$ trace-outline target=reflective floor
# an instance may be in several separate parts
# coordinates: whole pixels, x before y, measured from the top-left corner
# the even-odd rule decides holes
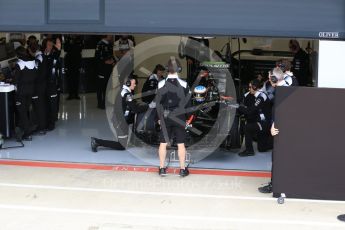
[[[76,100],[66,101],[65,96],[61,97],[59,120],[56,124],[56,129],[43,136],[33,136],[33,142],[24,142],[26,147],[8,150],[4,149],[0,150],[0,157],[3,159],[13,159],[43,161],[75,162],[86,163],[115,164],[142,165],[158,165],[157,149],[154,148],[146,150],[132,148],[125,151],[118,151],[106,149],[101,149],[96,153],[92,152],[90,146],[90,136],[113,140],[113,135],[108,123],[105,110],[100,110],[96,108],[97,103],[95,94],[86,94],[81,96],[81,100]],[[271,153],[256,153],[255,156],[243,158],[239,157],[236,152],[227,151],[222,149],[218,149],[212,154],[206,158],[190,166],[192,167],[203,168],[250,170],[271,171]],[[149,154],[140,155],[140,151],[149,151]],[[14,144],[10,141],[6,141],[6,145]]]

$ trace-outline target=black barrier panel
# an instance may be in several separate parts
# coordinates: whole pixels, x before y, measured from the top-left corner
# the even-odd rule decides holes
[[[0,0],[0,31],[12,32],[21,31],[55,32],[104,33],[110,32],[125,33],[182,34],[211,35],[258,36],[319,38],[345,39],[345,0],[339,0],[217,0],[110,0],[28,0],[24,1],[16,0]]]
[[[345,89],[290,87],[279,87],[276,92],[275,125],[280,131],[274,140],[273,163],[273,191],[276,196],[284,192],[288,198],[324,199],[329,200],[345,200],[345,149],[344,145],[345,141],[345,106],[343,102],[345,99]]]

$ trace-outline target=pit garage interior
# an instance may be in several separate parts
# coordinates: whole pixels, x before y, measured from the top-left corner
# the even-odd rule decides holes
[[[125,151],[119,151],[100,148],[96,154],[92,152],[90,146],[90,137],[94,136],[105,139],[115,139],[109,121],[109,110],[98,110],[95,89],[96,74],[94,68],[94,56],[96,45],[102,34],[120,35],[124,34],[133,36],[135,40],[134,55],[134,72],[138,77],[137,93],[141,91],[142,85],[156,64],[164,65],[170,56],[178,56],[182,64],[182,78],[186,78],[188,74],[187,60],[179,51],[179,43],[175,43],[175,53],[168,49],[155,55],[148,54],[144,59],[142,51],[150,41],[159,41],[163,43],[177,40],[183,43],[190,37],[208,37],[209,48],[217,53],[216,60],[226,64],[231,76],[228,80],[232,85],[230,94],[239,98],[245,93],[248,82],[259,74],[265,74],[274,67],[277,60],[284,58],[292,60],[294,55],[289,51],[289,39],[298,39],[302,49],[308,51],[310,63],[310,80],[309,87],[320,87],[319,49],[321,40],[328,39],[335,40],[344,38],[345,25],[344,16],[345,3],[340,0],[328,1],[326,8],[322,0],[286,1],[280,0],[204,1],[173,1],[150,0],[143,2],[132,1],[84,0],[65,2],[54,0],[31,0],[25,6],[18,0],[3,0],[0,9],[0,36],[4,41],[1,45],[1,68],[4,76],[14,58],[11,38],[33,35],[40,39],[47,34],[53,34],[63,37],[78,34],[83,38],[82,63],[79,79],[80,100],[67,100],[67,82],[63,80],[63,92],[60,99],[60,108],[55,130],[48,132],[44,136],[34,135],[32,142],[24,142],[25,148],[0,149],[1,160],[14,160],[60,162],[142,166],[158,166],[157,147],[145,149],[132,147]],[[260,171],[271,171],[271,151],[258,153],[249,157],[239,157],[237,153],[243,150],[243,145],[232,148],[230,140],[231,133],[219,146],[192,164],[191,168]],[[3,146],[17,145],[12,138],[7,138]],[[234,109],[231,113],[234,117],[236,113]],[[131,7],[135,2],[136,8]],[[60,59],[64,58],[63,51]],[[141,150],[149,153],[142,154]]]

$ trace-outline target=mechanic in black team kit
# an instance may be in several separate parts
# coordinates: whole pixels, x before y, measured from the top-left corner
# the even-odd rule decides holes
[[[159,175],[163,176],[167,175],[165,164],[165,162],[167,151],[167,145],[171,143],[171,139],[175,138],[175,142],[177,143],[179,160],[180,162],[180,176],[184,177],[189,175],[189,172],[185,165],[186,151],[185,145],[186,131],[185,129],[187,117],[186,109],[189,106],[191,97],[189,88],[186,82],[180,79],[178,73],[181,72],[181,66],[179,62],[175,57],[171,57],[167,65],[168,75],[165,79],[160,81],[158,85],[158,90],[156,98],[157,110],[161,128],[160,137],[159,156],[160,160]]]

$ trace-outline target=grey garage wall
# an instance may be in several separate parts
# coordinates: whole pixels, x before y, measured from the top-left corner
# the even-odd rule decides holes
[[[265,36],[286,37],[295,37],[318,38],[321,32],[338,32],[339,38],[345,39],[345,0],[339,0],[213,0],[103,0],[0,0],[0,31],[74,32],[91,33],[98,33],[111,32],[177,34],[220,35]],[[321,33],[322,36],[333,35]]]

